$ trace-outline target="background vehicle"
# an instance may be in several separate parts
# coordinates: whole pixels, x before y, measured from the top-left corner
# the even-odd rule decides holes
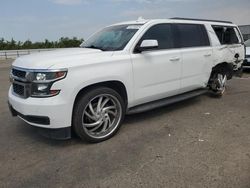
[[[243,64],[243,69],[250,69],[250,39],[246,40],[248,41],[245,41],[246,51],[246,59]]]
[[[9,91],[9,98],[10,108],[13,114],[18,116],[29,124],[42,128],[46,131],[50,131],[50,136],[58,138],[70,138],[72,128],[80,138],[90,142],[100,142],[112,137],[119,129],[125,114],[138,113],[199,95],[210,89],[216,96],[222,96],[226,88],[226,81],[232,78],[234,72],[240,68],[245,57],[244,47],[242,37],[237,26],[230,22],[176,18],[174,19],[152,20],[140,20],[121,23],[107,27],[91,36],[80,48],[54,51],[22,57],[14,61],[11,73],[12,85]]]

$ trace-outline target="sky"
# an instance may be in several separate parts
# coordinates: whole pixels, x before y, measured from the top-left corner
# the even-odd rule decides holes
[[[61,37],[71,37],[75,36],[81,38],[87,39],[91,34],[105,26],[122,21],[135,20],[140,16],[146,19],[180,17],[227,20],[232,21],[239,25],[245,25],[250,24],[250,0],[0,0],[0,38],[4,38],[8,40],[12,38],[16,40],[24,41],[28,39],[32,41],[43,41],[44,39],[57,40]]]

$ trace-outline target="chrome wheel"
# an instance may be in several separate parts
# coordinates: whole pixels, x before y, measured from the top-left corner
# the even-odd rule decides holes
[[[217,81],[217,88],[218,92],[224,93],[227,79],[227,76],[226,75],[218,74]]]
[[[119,101],[116,97],[109,94],[102,94],[97,96],[90,100],[90,101],[86,106],[82,114],[82,125],[85,131],[90,137],[95,138],[102,138],[110,135],[116,128],[119,124],[121,120],[122,114],[122,109],[121,105]]]
[[[226,88],[226,86],[227,76],[222,74],[218,73],[213,80],[211,87],[213,91],[220,95],[221,95],[225,92]]]

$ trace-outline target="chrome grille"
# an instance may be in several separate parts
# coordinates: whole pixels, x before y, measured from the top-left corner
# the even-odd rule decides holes
[[[13,80],[13,84],[12,85],[13,89],[13,93],[18,96],[22,98],[28,98],[30,94],[30,84],[27,80],[26,78],[26,74],[27,72],[23,70],[18,70],[20,69],[13,68],[11,72],[11,76]]]
[[[24,79],[26,75],[26,72],[21,70],[18,70],[13,68],[12,71],[13,76]]]

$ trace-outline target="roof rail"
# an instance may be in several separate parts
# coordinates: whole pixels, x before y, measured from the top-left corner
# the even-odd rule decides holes
[[[232,22],[230,21],[214,20],[204,19],[200,19],[186,18],[176,17],[171,18],[169,19],[183,20],[197,21],[201,21],[214,22],[224,23],[228,23],[232,24]]]

